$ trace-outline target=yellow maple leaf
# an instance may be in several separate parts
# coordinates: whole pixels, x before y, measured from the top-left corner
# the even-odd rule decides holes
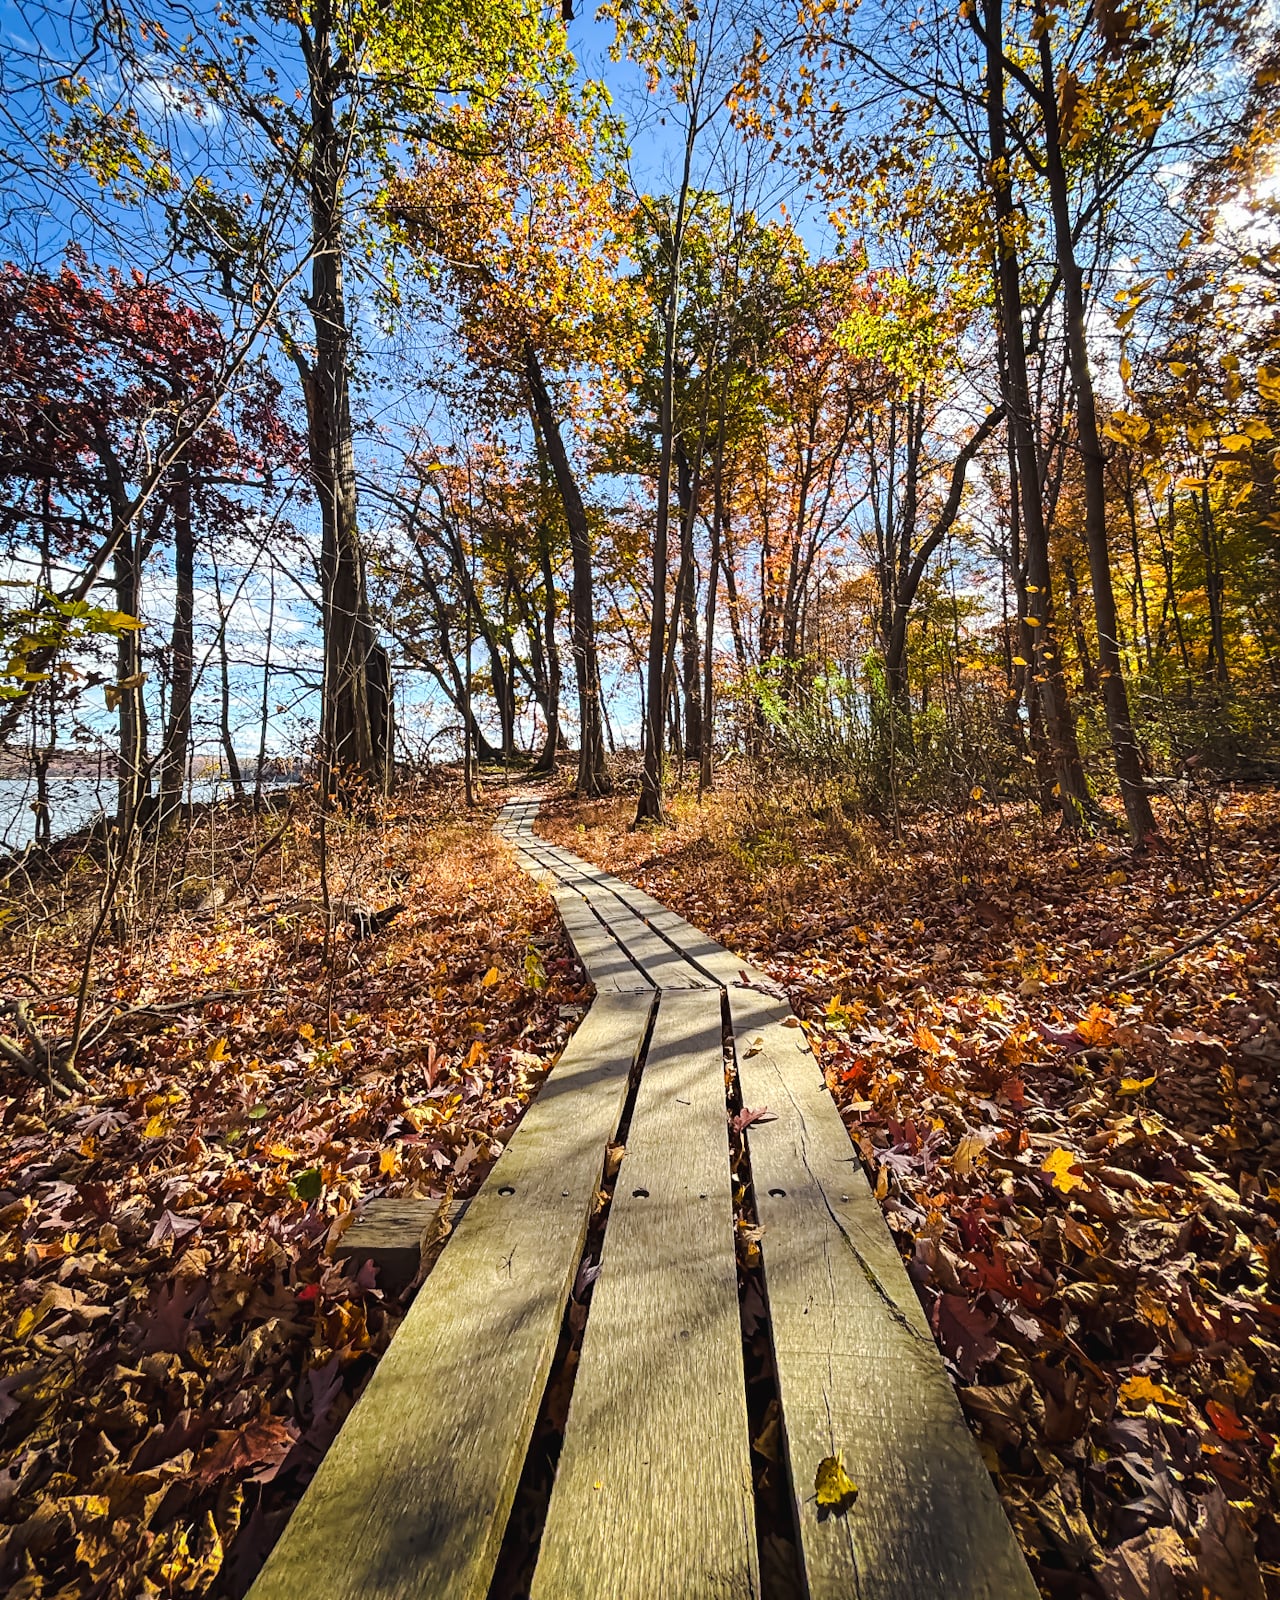
[[[151,1139],[164,1137],[168,1130],[164,1119],[158,1115],[154,1115],[149,1118],[142,1131],[143,1137]]]
[[[979,1135],[970,1134],[960,1139],[951,1158],[953,1170],[960,1176],[967,1175],[972,1169],[977,1159],[986,1152],[986,1141]]]
[[[1155,1081],[1155,1074],[1141,1079],[1130,1077],[1123,1078],[1117,1092],[1118,1096],[1123,1097],[1136,1095],[1152,1085]]]
[[[820,1508],[842,1512],[852,1505],[858,1493],[858,1487],[849,1476],[843,1465],[841,1452],[823,1459],[817,1469],[815,1484],[817,1502]]]
[[[1184,1409],[1185,1403],[1182,1396],[1159,1385],[1145,1375],[1135,1374],[1126,1380],[1117,1393],[1119,1402],[1122,1406],[1141,1409],[1149,1404],[1157,1404],[1176,1409]]]
[[[1084,1177],[1070,1170],[1076,1166],[1079,1158],[1070,1150],[1060,1147],[1053,1150],[1042,1163],[1041,1171],[1051,1177],[1053,1186],[1065,1194],[1084,1184]]]
[[[482,987],[487,988],[494,986],[501,980],[501,972],[499,968],[494,966],[487,971],[482,980]]]

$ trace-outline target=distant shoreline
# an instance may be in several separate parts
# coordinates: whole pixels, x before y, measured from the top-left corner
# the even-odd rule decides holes
[[[50,779],[114,779],[116,756],[111,750],[98,752],[72,751],[54,751],[49,754],[47,774]],[[29,752],[0,748],[0,779],[34,779],[34,763]],[[300,776],[304,764],[291,758],[269,758],[264,765],[264,775],[277,780]],[[225,775],[225,769],[216,762],[198,764],[191,775],[198,781],[214,781]],[[256,770],[256,755],[239,756],[241,772],[251,779]]]

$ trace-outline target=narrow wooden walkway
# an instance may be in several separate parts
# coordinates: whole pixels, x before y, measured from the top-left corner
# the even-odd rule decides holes
[[[526,869],[547,884],[598,997],[452,1238],[256,1582],[251,1600],[485,1600],[538,1412],[609,1143],[639,1075],[532,1588],[532,1600],[752,1600],[761,1594],[738,1292],[725,1066],[731,1048],[744,1104],[775,1113],[746,1132],[804,1593],[812,1600],[1033,1600],[1037,1592],[965,1422],[919,1304],[799,1022],[763,976],[646,894],[533,835],[537,799],[508,804],[498,824]],[[851,1507],[831,1515],[816,1504],[817,1468],[837,1453],[860,1491]]]

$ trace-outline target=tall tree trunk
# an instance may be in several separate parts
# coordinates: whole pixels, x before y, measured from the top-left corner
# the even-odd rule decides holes
[[[187,773],[191,730],[191,705],[194,689],[194,570],[195,546],[189,461],[183,455],[174,463],[172,499],[175,563],[175,595],[170,644],[170,700],[161,761],[159,823],[162,828],[170,826],[179,812]]]
[[[148,788],[146,707],[143,691],[141,628],[122,629],[117,638],[118,747],[116,823],[122,835],[128,833]],[[140,531],[134,525],[122,539],[112,560],[116,609],[132,617],[139,617],[141,596]]]
[[[245,789],[230,722],[230,673],[227,640],[227,631],[230,607],[224,606],[219,571],[215,560],[213,567],[214,596],[219,619],[216,641],[219,669],[220,698],[219,727],[220,738],[234,797],[238,800],[245,798]]]
[[[1088,696],[1097,692],[1099,685],[1097,672],[1090,652],[1080,596],[1078,575],[1074,556],[1069,548],[1061,553],[1061,561],[1067,589],[1068,613],[1069,626],[1080,663],[1082,688]]]
[[[901,711],[909,709],[906,649],[911,609],[929,564],[953,526],[960,508],[968,466],[1006,414],[1002,405],[990,412],[961,448],[953,464],[948,496],[927,538],[914,555],[903,563],[894,580],[892,605],[888,609],[889,620],[885,651],[885,673],[891,698]],[[914,506],[911,519],[914,525]]]
[[[1132,460],[1128,457],[1125,464],[1123,491],[1130,531],[1131,556],[1134,570],[1133,617],[1135,637],[1138,642],[1139,665],[1151,669],[1153,658],[1149,605],[1142,565],[1142,553],[1133,476]]]
[[[659,453],[652,561],[652,582],[642,778],[635,822],[663,822],[663,760],[667,681],[665,667],[667,636],[667,593],[671,478],[675,437],[675,356],[682,282],[682,255],[689,200],[696,118],[691,116],[686,128],[682,177],[677,196],[671,238],[671,259],[663,315],[663,342],[659,412]]]
[[[1056,260],[1064,291],[1069,366],[1076,403],[1076,431],[1082,459],[1085,495],[1085,528],[1098,638],[1099,678],[1117,776],[1130,829],[1138,845],[1157,832],[1133,727],[1123,671],[1107,529],[1105,471],[1088,350],[1082,270],[1077,261],[1071,221],[1067,178],[1063,159],[1051,36],[1047,24],[1040,33],[1041,107],[1045,129],[1045,158],[1054,230]]]
[[[270,685],[276,596],[275,589],[275,576],[273,567],[270,578],[269,610],[265,641],[259,736],[254,779],[253,807],[256,813],[261,807],[268,738],[270,710]]]
[[[721,560],[721,541],[724,513],[723,480],[723,399],[718,430],[714,467],[713,508],[704,627],[703,692],[698,790],[699,798],[712,786],[714,778],[714,635]]]
[[[578,686],[580,736],[577,791],[580,796],[597,797],[608,793],[611,786],[604,749],[600,702],[601,688],[595,637],[592,548],[585,510],[535,350],[526,344],[525,367],[532,404],[557,485],[569,532],[573,571],[571,603],[571,646]]]
[[[550,538],[547,529],[539,523],[539,555],[544,591],[544,643],[546,667],[547,692],[544,708],[547,723],[544,746],[534,765],[534,772],[541,775],[553,773],[556,769],[560,733],[559,724],[561,685],[561,670],[559,649],[556,637],[557,619],[557,603],[554,568],[551,556]]]
[[[1223,578],[1215,523],[1207,485],[1200,489],[1197,498],[1197,518],[1205,576],[1205,586],[1210,622],[1209,672],[1217,683],[1224,685],[1230,683],[1226,655],[1223,609]]]
[[[677,444],[677,475],[681,514],[681,560],[685,575],[681,600],[682,688],[684,703],[684,756],[688,761],[700,760],[702,733],[702,695],[700,677],[700,653],[698,633],[696,569],[693,549],[696,508],[693,502],[693,476],[683,444]]]
[[[303,53],[308,62],[311,147],[309,178],[313,254],[311,307],[316,353],[307,395],[309,456],[322,522],[321,568],[324,651],[322,746],[329,784],[340,786],[345,773],[385,791],[390,779],[389,718],[378,718],[371,705],[369,663],[376,641],[367,595],[364,558],[359,532],[349,380],[350,340],[344,286],[343,187],[344,131],[339,124],[339,103],[344,86],[335,52],[337,19],[333,0],[318,0],[303,28]]]
[[[1037,683],[1029,663],[1034,660],[1034,641],[1027,620],[1026,576],[1021,533],[1021,494],[1017,464],[1017,454],[1012,429],[1006,429],[1006,443],[1010,489],[1010,569],[1015,585],[1018,655],[1026,665],[1017,666],[1014,680],[1019,694],[1027,709],[1027,733],[1036,775],[1039,807],[1046,816],[1059,809],[1054,793],[1056,781],[1052,753],[1044,727]],[[1003,380],[1003,339],[998,341],[998,357]]]
[[[721,571],[725,582],[727,606],[734,649],[739,674],[744,677],[748,669],[748,652],[742,624],[741,603],[737,588],[734,553],[732,544],[729,507],[727,503],[723,508],[721,523]]]
[[[1018,225],[1010,181],[1010,160],[1006,133],[1002,39],[1003,0],[983,0],[983,26],[986,61],[986,109],[990,150],[988,178],[995,209],[998,306],[1004,342],[1005,406],[1014,436],[1021,489],[1022,526],[1026,548],[1027,589],[1038,611],[1026,621],[1034,631],[1034,674],[1043,718],[1053,755],[1060,809],[1067,828],[1078,828],[1092,809],[1067,704],[1060,654],[1056,646],[1048,540],[1044,516],[1039,462],[1023,326],[1020,263],[1014,244]]]

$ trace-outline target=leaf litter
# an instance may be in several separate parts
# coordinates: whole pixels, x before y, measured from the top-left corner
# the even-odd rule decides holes
[[[252,890],[205,920],[176,911],[113,963],[99,1000],[118,1009],[231,987],[256,993],[131,1019],[106,1033],[80,1064],[98,1091],[88,1103],[49,1103],[22,1077],[0,1082],[0,1586],[11,1597],[242,1595],[398,1325],[404,1306],[381,1291],[372,1265],[345,1272],[331,1252],[360,1202],[379,1195],[462,1196],[475,1190],[562,1047],[587,994],[548,897],[512,866],[485,813],[470,821],[445,790],[396,801],[373,833],[407,911],[377,940],[350,944],[314,913],[261,916]],[[41,991],[72,993],[77,950],[72,939],[39,948]],[[307,888],[314,855],[304,807],[288,831],[289,874]],[[218,848],[233,857],[243,819],[222,822]],[[352,851],[368,851],[369,829],[352,832]],[[334,866],[342,866],[342,836],[329,840]],[[273,895],[287,866],[272,866]]]

